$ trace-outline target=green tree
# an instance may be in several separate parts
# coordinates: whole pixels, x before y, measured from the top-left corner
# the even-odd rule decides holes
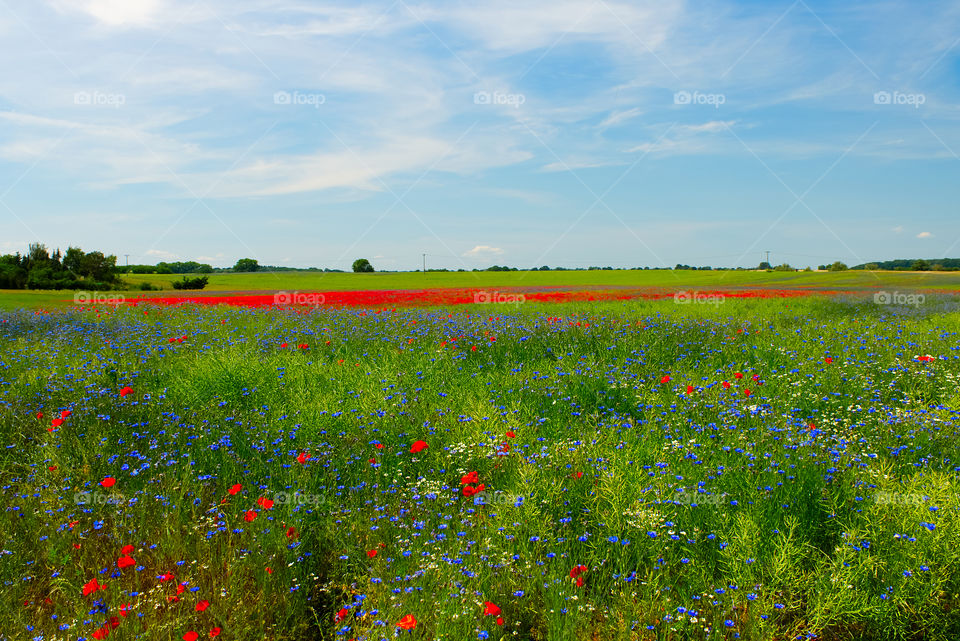
[[[374,268],[367,259],[363,258],[359,258],[353,262],[352,268],[353,272],[360,273],[369,273],[374,272]]]
[[[926,260],[920,259],[914,261],[911,265],[911,269],[914,271],[930,271],[930,266]]]
[[[828,270],[836,272],[840,271],[844,271],[848,269],[847,265],[840,261],[836,261],[828,267]]]
[[[257,260],[249,258],[241,258],[236,263],[234,267],[234,271],[239,272],[255,272],[260,268]]]

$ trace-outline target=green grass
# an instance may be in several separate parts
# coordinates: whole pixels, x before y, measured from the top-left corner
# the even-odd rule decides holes
[[[87,638],[126,602],[131,606],[110,639],[178,639],[193,629],[203,638],[217,625],[228,639],[390,639],[400,618],[412,613],[419,623],[408,639],[573,639],[788,639],[811,633],[825,639],[960,639],[960,530],[958,488],[960,397],[960,320],[956,298],[943,296],[908,309],[829,299],[729,300],[720,305],[674,305],[672,301],[561,305],[469,306],[451,310],[412,309],[378,313],[347,309],[296,311],[191,307],[0,314],[0,484],[6,504],[0,527],[0,578],[12,607],[0,612],[0,630],[16,637]],[[476,505],[459,494],[461,476],[473,470],[487,487],[488,505]],[[128,543],[138,566],[117,571],[116,558]],[[503,627],[482,612],[484,600],[502,607]],[[73,413],[56,432],[49,432],[51,416],[68,407]],[[108,589],[84,598],[81,587],[96,576]],[[581,587],[569,575],[578,564],[586,566]],[[430,446],[417,455],[409,447],[420,438]],[[118,480],[109,491],[97,485],[106,475]],[[278,500],[270,510],[256,504],[262,496]],[[345,621],[333,622],[341,607],[351,609]],[[296,462],[299,451],[312,454],[306,466]],[[82,491],[99,500],[77,504]]]

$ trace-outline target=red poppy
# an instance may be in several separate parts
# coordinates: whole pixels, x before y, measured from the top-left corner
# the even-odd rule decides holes
[[[211,629],[209,635],[211,638],[219,635],[221,631],[221,627],[216,627]]]
[[[508,438],[516,438],[516,434],[511,430],[512,431],[507,431],[505,435]]]
[[[60,426],[64,423],[64,419],[56,418],[51,421],[51,423],[53,428],[56,428]]]
[[[119,612],[122,617],[126,617],[128,615],[130,604],[128,603],[127,603],[120,605]]]
[[[740,372],[736,372],[734,375],[735,379],[739,380],[743,378],[743,374]]]
[[[723,380],[722,385],[724,389],[728,389],[732,386],[731,385],[728,381],[724,381]]]
[[[134,546],[130,545],[126,545],[121,549],[121,553],[125,555],[129,555],[130,554],[135,550]]]
[[[671,379],[669,375],[665,375],[660,379],[660,383],[663,384],[669,383]]]
[[[464,485],[472,483],[477,483],[479,480],[478,473],[477,471],[473,471],[461,477],[461,485]]]
[[[691,395],[693,393],[694,389],[695,388],[691,385],[687,385],[686,389],[686,393],[687,395]]]
[[[134,390],[130,386],[126,386],[122,388],[121,388],[119,392],[119,396],[121,397],[125,397],[127,395],[132,394]]]
[[[335,614],[335,622],[339,622],[346,618],[349,612],[346,608],[342,608]]]
[[[60,414],[60,418],[64,419],[70,416],[73,413],[69,410],[63,410]]]
[[[919,356],[918,355],[917,360],[921,362],[928,362],[933,361],[936,359],[932,356],[928,355],[922,355],[924,356]]]
[[[195,607],[195,611],[202,612],[206,610],[209,606],[209,602],[205,600],[198,602],[196,606]]]
[[[385,446],[381,443],[376,443],[378,444],[375,444],[376,449],[383,449],[384,447]]]
[[[497,617],[496,621],[495,621],[498,626],[503,626],[504,624],[504,619],[501,617]]]
[[[301,452],[297,457],[297,461],[302,464],[303,464],[310,458],[310,454],[305,452]]]
[[[242,489],[242,485],[238,483],[231,486],[231,488],[227,491],[231,495],[235,495],[241,491]]]
[[[280,345],[281,348],[286,348],[288,347],[288,343],[286,342],[285,342]]]
[[[108,636],[110,632],[110,628],[106,625],[93,632],[91,636],[98,641],[104,639]]]
[[[407,614],[395,625],[404,630],[412,630],[416,628],[417,622],[416,618],[411,614]]]
[[[415,454],[429,447],[427,443],[421,440],[417,440],[411,447],[410,452]]]
[[[158,578],[162,582],[168,581],[174,578],[174,574],[167,572],[169,573],[165,573]]]
[[[38,419],[42,419],[44,415],[42,411],[38,412],[37,411],[36,418]]]
[[[300,343],[302,344],[298,344],[298,348],[304,350],[309,349],[309,345],[305,343]]]
[[[748,398],[752,393],[750,389],[744,389],[744,393]]]
[[[463,496],[469,498],[473,496],[479,491],[470,485],[463,486],[462,492]]]
[[[272,508],[274,504],[274,500],[261,497],[257,499],[257,504],[264,508],[268,510]]]
[[[570,572],[570,578],[576,578],[588,569],[586,565],[577,565],[572,568]]]
[[[372,558],[376,557],[378,553],[376,549],[372,549],[367,551],[367,556],[372,559]]]
[[[485,601],[483,602],[484,608],[484,615],[490,615],[499,616],[501,613],[501,608],[491,602]]]
[[[297,532],[296,528],[297,527],[291,526],[287,529],[285,534],[287,538],[294,538],[297,536]]]
[[[99,590],[105,589],[105,586],[99,584],[96,578],[94,578],[83,586],[83,596],[86,596]]]
[[[825,364],[830,364],[833,362],[833,358],[831,357],[826,357],[824,360]]]
[[[48,470],[51,471],[51,472],[56,470],[57,468],[57,466],[55,465],[53,466],[48,466]]]
[[[132,557],[125,555],[118,557],[117,566],[121,570],[127,567],[133,566],[137,563],[135,561]]]
[[[257,512],[253,510],[247,510],[245,513],[244,518],[246,522],[252,522],[257,516]]]
[[[113,487],[117,480],[113,477],[105,477],[100,483],[103,487],[108,488]]]
[[[182,636],[183,641],[196,641],[199,635],[194,631],[189,631]]]
[[[759,381],[759,375],[756,375],[756,374],[752,376],[752,380],[755,382]]]

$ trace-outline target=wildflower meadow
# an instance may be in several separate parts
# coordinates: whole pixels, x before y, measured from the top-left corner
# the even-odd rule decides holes
[[[1,639],[270,639],[279,640],[484,639],[959,639],[960,635],[960,319],[956,296],[940,292],[915,305],[883,304],[867,296],[719,297],[704,303],[667,298],[540,301],[533,296],[376,304],[204,305],[174,300],[0,311],[0,566],[5,606],[0,613]]]

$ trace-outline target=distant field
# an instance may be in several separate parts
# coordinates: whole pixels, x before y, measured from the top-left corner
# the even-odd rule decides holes
[[[586,290],[625,287],[653,287],[680,290],[690,288],[754,288],[832,290],[931,290],[960,291],[960,272],[870,272],[856,271],[838,272],[674,271],[670,270],[630,271],[594,271],[494,272],[375,273],[371,274],[294,272],[211,274],[205,292],[306,291],[395,290],[446,288],[492,289],[514,287],[566,287]],[[72,303],[74,293],[69,291],[0,291],[0,308],[56,306]],[[176,275],[130,275],[123,278],[133,286],[146,282],[163,287],[165,291],[172,292],[172,283],[181,277]],[[141,292],[125,292],[126,297],[138,296]]]

